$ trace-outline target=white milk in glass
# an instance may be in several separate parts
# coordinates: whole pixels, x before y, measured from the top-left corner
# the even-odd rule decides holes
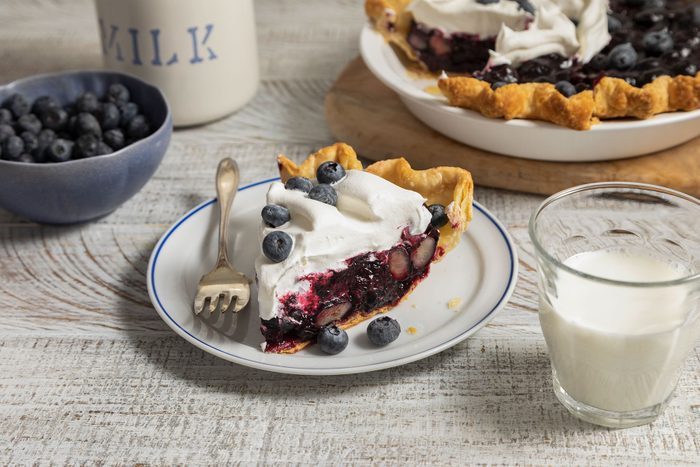
[[[553,290],[549,290],[549,301],[541,299],[540,319],[557,379],[564,390],[576,400],[597,408],[610,411],[623,412],[645,409],[665,401],[673,391],[686,356],[693,347],[698,334],[698,322],[695,312],[689,312],[689,306],[695,306],[695,302],[689,300],[687,284],[670,287],[624,286],[587,279],[564,271],[558,271]],[[635,283],[669,281],[683,277],[688,272],[646,254],[630,251],[597,251],[578,254],[566,260],[565,264],[576,270],[598,277]]]

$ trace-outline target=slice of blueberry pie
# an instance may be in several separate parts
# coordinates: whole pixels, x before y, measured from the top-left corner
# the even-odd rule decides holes
[[[431,263],[438,260],[458,243],[470,220],[473,186],[470,173],[464,169],[445,167],[416,171],[403,159],[386,160],[371,165],[364,170],[351,147],[339,143],[314,153],[300,166],[282,156],[278,157],[282,182],[272,183],[267,196],[267,204],[262,211],[261,254],[256,262],[261,328],[265,341],[263,348],[266,352],[293,353],[314,342],[320,330],[331,325],[347,328],[392,308],[407,296],[429,272]]]
[[[626,117],[645,119],[663,112],[696,110],[700,107],[700,4],[693,0],[366,0],[366,12],[378,30],[423,69],[436,73],[445,72],[438,81],[439,88],[452,105],[475,110],[489,117],[537,119],[580,130],[588,129],[599,120]]]

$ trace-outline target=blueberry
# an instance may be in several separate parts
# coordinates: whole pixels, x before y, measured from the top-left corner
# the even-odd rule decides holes
[[[349,340],[346,332],[335,325],[323,327],[318,334],[317,341],[322,351],[327,354],[334,355],[340,353],[347,347]]]
[[[132,102],[128,102],[118,101],[116,104],[120,112],[120,126],[125,126],[139,113],[139,109],[138,105]]]
[[[634,15],[633,19],[636,24],[641,27],[646,29],[651,28],[662,23],[666,19],[666,15],[663,9],[645,9]]]
[[[332,184],[337,182],[344,178],[346,175],[345,169],[338,163],[333,161],[326,161],[319,165],[316,174],[318,182],[324,184]]]
[[[87,158],[96,156],[98,150],[99,140],[97,136],[91,133],[85,133],[80,136],[75,142],[74,153],[75,158]]]
[[[647,54],[657,56],[672,50],[674,45],[674,41],[670,34],[664,30],[659,31],[653,31],[646,34],[643,38],[642,43]]]
[[[18,160],[21,155],[24,151],[24,143],[23,139],[18,136],[13,136],[8,137],[2,144],[2,155],[4,159],[9,160]]]
[[[616,16],[609,14],[608,15],[608,23],[607,21],[608,28],[608,32],[612,34],[622,29],[622,23]]]
[[[279,231],[273,231],[266,235],[263,241],[262,248],[263,252],[267,258],[276,263],[283,261],[288,257],[291,252],[293,244],[293,241],[291,236],[285,232]]]
[[[555,84],[555,89],[564,96],[568,98],[576,94],[576,89],[574,85],[568,81],[560,81]]]
[[[99,107],[99,102],[97,96],[93,93],[88,91],[80,95],[75,101],[75,105],[77,112],[82,113],[94,113],[98,111]]]
[[[39,132],[37,139],[38,144],[34,151],[31,152],[36,162],[44,162],[46,158],[46,151],[52,142],[56,139],[56,135],[54,131],[49,129],[44,129]]]
[[[147,120],[142,114],[137,115],[129,121],[126,127],[126,133],[127,137],[133,140],[141,139],[146,136],[150,133],[150,126]]]
[[[485,5],[490,4],[498,3],[501,0],[476,0],[477,3]]]
[[[387,316],[383,316],[372,321],[367,328],[367,336],[372,343],[378,346],[384,346],[394,341],[399,337],[401,330],[399,322]]]
[[[72,127],[72,131],[78,136],[85,134],[92,134],[96,136],[101,137],[102,132],[98,120],[90,113],[83,112],[70,119],[75,121],[70,126]]]
[[[67,161],[71,158],[74,142],[59,138],[53,141],[49,146],[46,151],[46,155],[48,160],[52,162],[63,162]]]
[[[14,94],[9,97],[3,102],[3,107],[11,111],[15,118],[18,118],[30,112],[30,106],[28,101],[22,95],[18,94]]]
[[[290,215],[289,210],[285,207],[274,204],[267,204],[262,210],[261,215],[266,225],[270,227],[278,227],[282,225],[290,220]]]
[[[447,224],[449,221],[448,217],[445,211],[445,207],[440,204],[433,204],[426,207],[432,215],[430,223],[434,228],[439,228]]]
[[[308,193],[313,187],[313,183],[308,179],[304,177],[297,176],[289,178],[285,184],[285,188],[289,190],[297,190]]]
[[[101,126],[103,130],[110,130],[118,127],[120,123],[121,116],[118,107],[114,103],[108,102],[100,105],[99,109],[96,115]]]
[[[29,131],[25,131],[20,134],[24,144],[24,152],[29,153],[33,152],[38,148],[39,144],[37,135]]]
[[[35,134],[38,134],[42,127],[41,122],[37,116],[31,113],[21,116],[17,121],[17,125],[20,131],[28,131]]]
[[[588,63],[587,66],[594,71],[600,71],[604,69],[607,65],[608,59],[606,55],[599,53],[594,56]]]
[[[7,109],[3,108],[0,108],[0,124],[10,124],[12,123],[14,118],[11,111]]]
[[[334,206],[337,204],[338,197],[336,192],[334,188],[327,184],[319,184],[311,189],[308,196],[311,199]]]
[[[56,109],[60,107],[60,106],[56,100],[50,96],[41,96],[35,100],[32,106],[31,110],[35,115],[39,116],[50,109]]]
[[[13,136],[16,134],[14,128],[11,126],[7,124],[0,124],[0,143],[4,142],[8,137]]]
[[[68,122],[69,118],[68,112],[66,110],[59,108],[51,108],[40,114],[40,119],[42,124],[44,128],[47,128],[52,130],[59,131],[63,130],[66,126]]]
[[[128,89],[124,85],[116,83],[109,86],[107,93],[107,100],[114,103],[121,102],[125,102],[129,101],[130,97],[130,93]]]
[[[495,91],[496,90],[508,84],[509,83],[507,83],[503,81],[496,81],[491,84],[491,89]]]
[[[112,148],[115,150],[121,149],[125,144],[125,140],[124,135],[121,129],[116,128],[109,130],[104,133],[103,138],[104,142],[108,144]]]
[[[673,71],[677,74],[685,75],[694,76],[698,73],[698,66],[693,63],[685,61],[678,64],[674,66]]]
[[[665,8],[666,6],[666,0],[646,0],[645,7],[648,8]]]
[[[110,154],[115,151],[109,145],[102,141],[98,142],[98,146],[96,155],[105,155]]]
[[[693,9],[692,15],[693,17],[693,24],[697,26],[700,26],[700,5],[696,5]]]
[[[609,67],[619,70],[626,70],[632,68],[635,64],[637,60],[637,53],[631,44],[629,42],[618,45],[611,50],[608,56],[608,63]]]
[[[519,9],[521,9],[526,12],[532,14],[530,15],[535,15],[535,9],[531,2],[528,0],[515,0],[518,5],[519,5]]]
[[[17,160],[18,162],[29,163],[34,163],[36,162],[34,158],[31,154],[27,153],[22,153]]]

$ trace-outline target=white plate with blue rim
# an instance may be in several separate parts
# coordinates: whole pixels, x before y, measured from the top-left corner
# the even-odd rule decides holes
[[[518,266],[516,248],[502,224],[486,209],[475,201],[473,220],[458,246],[432,267],[429,275],[408,298],[388,313],[399,322],[403,332],[397,340],[382,348],[372,346],[366,335],[367,321],[348,330],[349,344],[343,352],[332,356],[324,354],[314,345],[292,355],[266,353],[261,350],[262,338],[256,297],[257,289],[253,282],[250,305],[237,314],[194,315],[192,308],[193,299],[200,277],[210,270],[216,259],[218,227],[218,208],[214,199],[195,207],[170,227],[157,244],[150,258],[147,276],[149,294],[154,307],[166,324],[187,341],[205,351],[231,362],[258,369],[288,374],[321,375],[351,374],[379,370],[409,363],[448,349],[472,335],[487,323],[505,306],[515,287]],[[254,261],[260,251],[259,240],[260,215],[270,183],[279,179],[269,179],[240,188],[233,205],[230,228],[231,236],[229,245],[235,267],[254,279]]]
[[[375,76],[398,95],[411,113],[428,126],[449,137],[467,145],[497,153],[529,159],[565,162],[579,162],[609,160],[633,157],[656,152],[684,143],[700,135],[700,110],[661,114],[645,120],[620,119],[604,121],[585,131],[578,131],[545,122],[532,120],[509,120],[487,118],[477,112],[448,105],[445,97],[425,91],[436,84],[436,79],[417,78],[415,74],[407,70],[392,47],[369,25],[365,25],[360,37],[360,51],[366,65]]]

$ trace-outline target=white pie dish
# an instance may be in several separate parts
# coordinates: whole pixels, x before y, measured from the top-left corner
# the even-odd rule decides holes
[[[436,85],[436,79],[419,79],[408,72],[390,45],[369,25],[365,25],[360,37],[360,51],[365,63],[373,74],[388,87],[397,93],[408,109],[420,120],[433,129],[464,144],[496,153],[530,159],[565,162],[577,162],[622,159],[657,152],[686,142],[700,135],[700,110],[662,114],[646,120],[634,120],[628,119],[602,122],[585,131],[578,131],[541,121],[492,119],[483,116],[477,112],[450,106],[444,97],[425,92],[427,87]]]

